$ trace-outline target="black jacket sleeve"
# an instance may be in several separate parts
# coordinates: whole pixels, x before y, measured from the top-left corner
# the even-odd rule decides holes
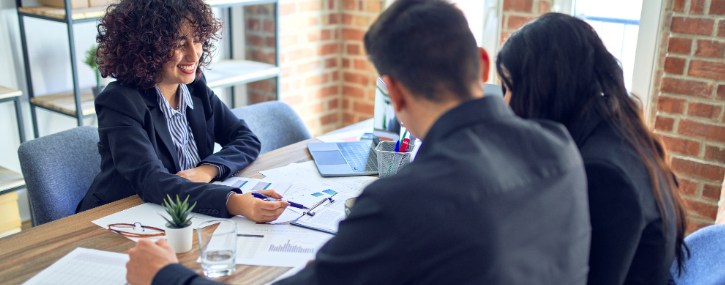
[[[178,263],[170,264],[162,268],[154,277],[151,284],[154,285],[221,285],[222,283],[207,279],[197,274],[191,270]]]
[[[623,284],[639,244],[642,232],[646,224],[642,208],[633,186],[621,169],[615,167],[605,162],[591,162],[585,164],[588,181],[590,211],[592,228],[592,238],[590,254],[590,270],[588,284]]]
[[[324,245],[317,254],[316,259],[295,275],[275,283],[275,285],[300,284],[401,284],[399,270],[401,262],[399,256],[405,256],[400,252],[407,249],[398,242],[406,238],[397,233],[391,216],[386,214],[381,205],[363,193],[356,201],[355,209],[348,218],[340,223],[338,234]]]

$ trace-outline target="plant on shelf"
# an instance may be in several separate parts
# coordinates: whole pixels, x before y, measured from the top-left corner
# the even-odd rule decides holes
[[[181,253],[189,251],[192,247],[193,231],[191,225],[193,216],[189,216],[196,204],[196,202],[190,206],[188,202],[189,196],[182,202],[177,194],[175,202],[168,194],[166,199],[164,200],[162,206],[171,218],[161,215],[167,221],[166,228],[166,239],[176,253]]]
[[[101,77],[100,73],[98,69],[97,58],[97,47],[95,43],[87,52],[86,50],[86,55],[84,63],[90,67],[94,71],[96,79],[96,87],[92,87],[93,91],[94,98],[103,91],[103,87],[101,85]]]

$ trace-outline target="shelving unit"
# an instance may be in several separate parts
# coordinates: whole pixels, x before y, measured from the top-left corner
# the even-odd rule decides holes
[[[23,7],[22,0],[16,0],[20,30],[24,64],[34,132],[34,137],[40,137],[37,122],[37,107],[76,118],[78,126],[82,126],[84,118],[96,116],[90,87],[82,88],[79,84],[77,65],[78,60],[75,50],[73,24],[96,21],[104,15],[107,7],[95,7],[79,9],[70,9],[70,0],[64,0],[65,8],[59,8],[43,6]],[[73,89],[58,93],[38,96],[34,93],[29,61],[26,31],[24,21],[25,17],[65,23],[67,27],[68,39],[70,50],[71,69]],[[232,49],[230,49],[231,59],[222,60],[215,62],[204,72],[209,88],[215,88],[230,87],[232,92],[231,101],[232,108],[234,108],[234,86],[265,79],[278,78],[277,82],[278,86],[280,72],[279,63],[279,17],[278,0],[205,0],[210,6],[228,8],[228,13],[231,17],[231,7],[265,4],[274,4],[275,18],[275,31],[276,61],[274,65],[251,61],[233,59]],[[230,48],[232,48],[231,31],[232,27],[231,18],[229,16],[226,36],[230,38]]]
[[[22,175],[0,166],[0,238],[20,231],[21,222],[17,202],[18,196],[15,191],[25,187],[25,182]],[[6,102],[13,101],[17,118],[18,132],[21,143],[25,142],[25,132],[20,103],[20,99],[22,95],[21,91],[0,86],[0,102]]]

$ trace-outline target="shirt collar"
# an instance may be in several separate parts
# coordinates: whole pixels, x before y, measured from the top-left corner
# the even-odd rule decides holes
[[[174,112],[178,112],[184,115],[187,107],[193,110],[193,101],[191,100],[190,93],[186,85],[184,84],[180,84],[177,92],[181,92],[179,98],[179,107],[178,111],[172,108],[157,86],[155,88],[159,104],[166,115],[170,116]]]

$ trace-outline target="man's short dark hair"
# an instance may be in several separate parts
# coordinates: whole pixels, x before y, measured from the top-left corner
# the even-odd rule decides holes
[[[480,60],[476,42],[461,11],[453,5],[442,0],[398,0],[382,13],[366,33],[364,37],[365,48],[371,60],[381,75],[388,75],[396,79],[414,92],[432,101],[441,101],[445,90],[457,95],[459,100],[472,98],[470,87],[480,81]]]

